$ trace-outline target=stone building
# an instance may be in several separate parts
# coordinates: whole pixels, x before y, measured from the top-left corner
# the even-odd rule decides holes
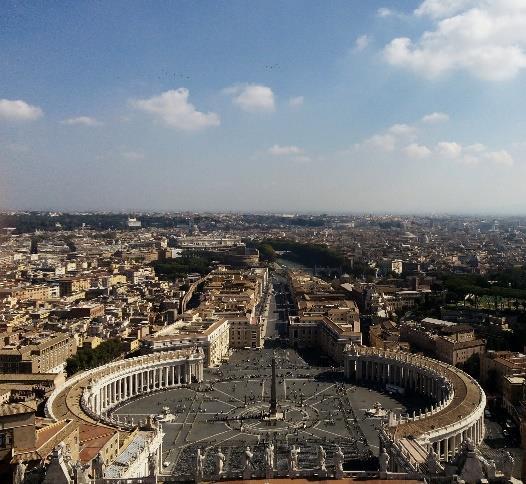
[[[431,318],[426,318],[419,322],[406,322],[400,326],[400,336],[401,340],[409,342],[413,349],[431,353],[441,360],[453,365],[464,364],[472,355],[481,355],[485,350],[485,342],[475,336],[474,330],[470,326],[463,324],[458,324]]]
[[[77,350],[77,344],[75,338],[67,334],[57,334],[54,336],[48,337],[39,342],[33,342],[24,346],[12,347],[5,347],[0,350],[0,373],[60,373],[65,367],[66,360],[71,356],[75,354]]]

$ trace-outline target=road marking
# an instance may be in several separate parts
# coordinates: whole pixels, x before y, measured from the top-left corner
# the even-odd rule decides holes
[[[332,432],[319,428],[318,425],[322,422],[318,422],[313,428],[314,428],[319,431],[324,432],[339,438],[343,438],[347,440],[354,441],[356,440],[354,438],[350,438],[343,435]]]
[[[304,403],[305,402],[325,392],[335,386],[337,386],[334,384],[327,387],[319,392],[318,392],[314,394],[310,397],[306,399],[305,399]]]
[[[238,401],[242,403],[245,403],[242,400],[235,397],[217,388],[213,388],[228,397]]]

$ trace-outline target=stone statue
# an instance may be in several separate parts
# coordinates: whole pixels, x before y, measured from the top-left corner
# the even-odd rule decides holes
[[[27,465],[22,462],[18,462],[16,467],[15,470],[13,478],[13,484],[23,484]]]
[[[148,455],[148,460],[149,476],[157,476],[158,474],[158,459],[156,453],[155,453]]]
[[[44,480],[41,482],[44,484],[52,484],[65,482],[69,483],[71,479],[71,469],[66,464],[63,457],[63,452],[64,444],[60,443],[52,450],[51,458],[45,472]]]
[[[149,430],[159,430],[160,428],[160,423],[155,419],[154,415],[149,415],[147,418],[147,423],[146,425]]]
[[[431,474],[439,474],[443,470],[438,457],[434,450],[433,445],[429,445],[429,451],[425,462],[427,466],[428,470]]]
[[[299,470],[299,455],[301,450],[299,446],[294,446],[294,454],[293,452],[294,458],[294,464],[295,470]]]
[[[266,445],[265,452],[265,466],[267,471],[271,471],[274,470],[274,444],[270,443]]]
[[[335,478],[339,478],[343,477],[343,471],[344,455],[340,447],[338,445],[333,457],[333,461],[335,469]]]
[[[78,461],[77,461],[73,468],[75,483],[78,484],[90,484],[91,480],[88,473],[89,468],[89,464],[85,465]]]
[[[469,452],[475,452],[475,445],[473,441],[468,437],[465,441],[466,449]]]
[[[484,459],[483,461],[483,465],[485,470],[486,476],[489,480],[495,479],[496,477],[496,465],[494,460],[488,460]]]
[[[297,446],[294,444],[291,448],[289,452],[288,467],[289,472],[295,472],[299,470],[299,456],[301,449]]]
[[[449,472],[455,474],[466,483],[479,482],[484,479],[486,480],[488,473],[488,464],[476,447],[474,443],[471,439],[466,439],[463,443],[459,452],[448,462],[447,466],[451,469]]]
[[[252,460],[253,458],[253,454],[249,446],[247,446],[243,456],[244,460],[243,465],[243,479],[247,480],[251,478],[252,476],[252,472],[254,469],[254,465]]]
[[[511,454],[507,451],[504,453],[504,457],[502,467],[502,471],[506,479],[511,480],[514,463],[514,459]]]
[[[385,449],[383,449],[382,452],[379,457],[380,472],[385,474],[388,470],[388,468],[390,457],[387,453]]]
[[[221,448],[219,447],[217,451],[215,462],[216,464],[216,472],[217,476],[221,476],[223,474],[224,470],[223,471],[225,461],[226,459],[225,455],[223,454]]]
[[[204,476],[204,465],[205,455],[203,454],[202,453],[200,448],[197,449],[196,462],[196,480],[198,481],[203,480]]]
[[[94,479],[102,479],[103,477],[104,463],[102,457],[100,453],[99,452],[93,461],[93,462],[92,466]]]
[[[324,473],[327,471],[326,466],[326,452],[324,448],[320,445],[318,447],[317,459],[318,461],[318,467],[320,471]]]

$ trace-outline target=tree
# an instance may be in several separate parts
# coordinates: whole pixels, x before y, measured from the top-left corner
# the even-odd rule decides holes
[[[70,376],[79,371],[90,369],[107,363],[123,355],[126,349],[126,345],[119,339],[111,339],[101,343],[100,345],[93,349],[88,347],[79,349],[76,354],[67,359],[66,364],[66,372],[68,376]]]
[[[460,368],[474,378],[479,380],[480,374],[480,358],[478,353],[477,353],[470,356],[463,364],[459,365]]]

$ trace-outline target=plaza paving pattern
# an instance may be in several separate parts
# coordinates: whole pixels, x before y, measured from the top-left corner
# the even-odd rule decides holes
[[[237,470],[241,468],[244,450],[248,445],[253,450],[255,466],[263,474],[265,442],[273,441],[277,450],[277,465],[279,470],[286,470],[288,449],[295,443],[301,447],[300,468],[316,468],[316,449],[320,444],[326,449],[328,462],[332,462],[332,455],[338,445],[345,455],[345,467],[349,469],[362,469],[375,468],[377,464],[379,419],[366,416],[366,411],[379,401],[385,409],[392,409],[399,413],[407,411],[426,402],[412,400],[411,405],[401,403],[386,394],[368,388],[356,387],[344,382],[342,371],[318,362],[313,354],[308,354],[309,364],[293,349],[240,350],[234,353],[229,362],[216,369],[206,370],[204,383],[147,395],[134,400],[117,409],[114,413],[135,421],[144,420],[147,416],[160,414],[165,406],[174,417],[174,421],[161,423],[165,434],[163,445],[163,473],[170,474],[179,482],[191,478],[195,469],[197,447],[206,453],[205,473],[214,474],[214,457],[219,446],[226,457],[225,469]],[[263,418],[269,408],[271,380],[271,362],[273,353],[277,361],[277,390],[278,410],[284,414],[284,420],[271,424]]]

